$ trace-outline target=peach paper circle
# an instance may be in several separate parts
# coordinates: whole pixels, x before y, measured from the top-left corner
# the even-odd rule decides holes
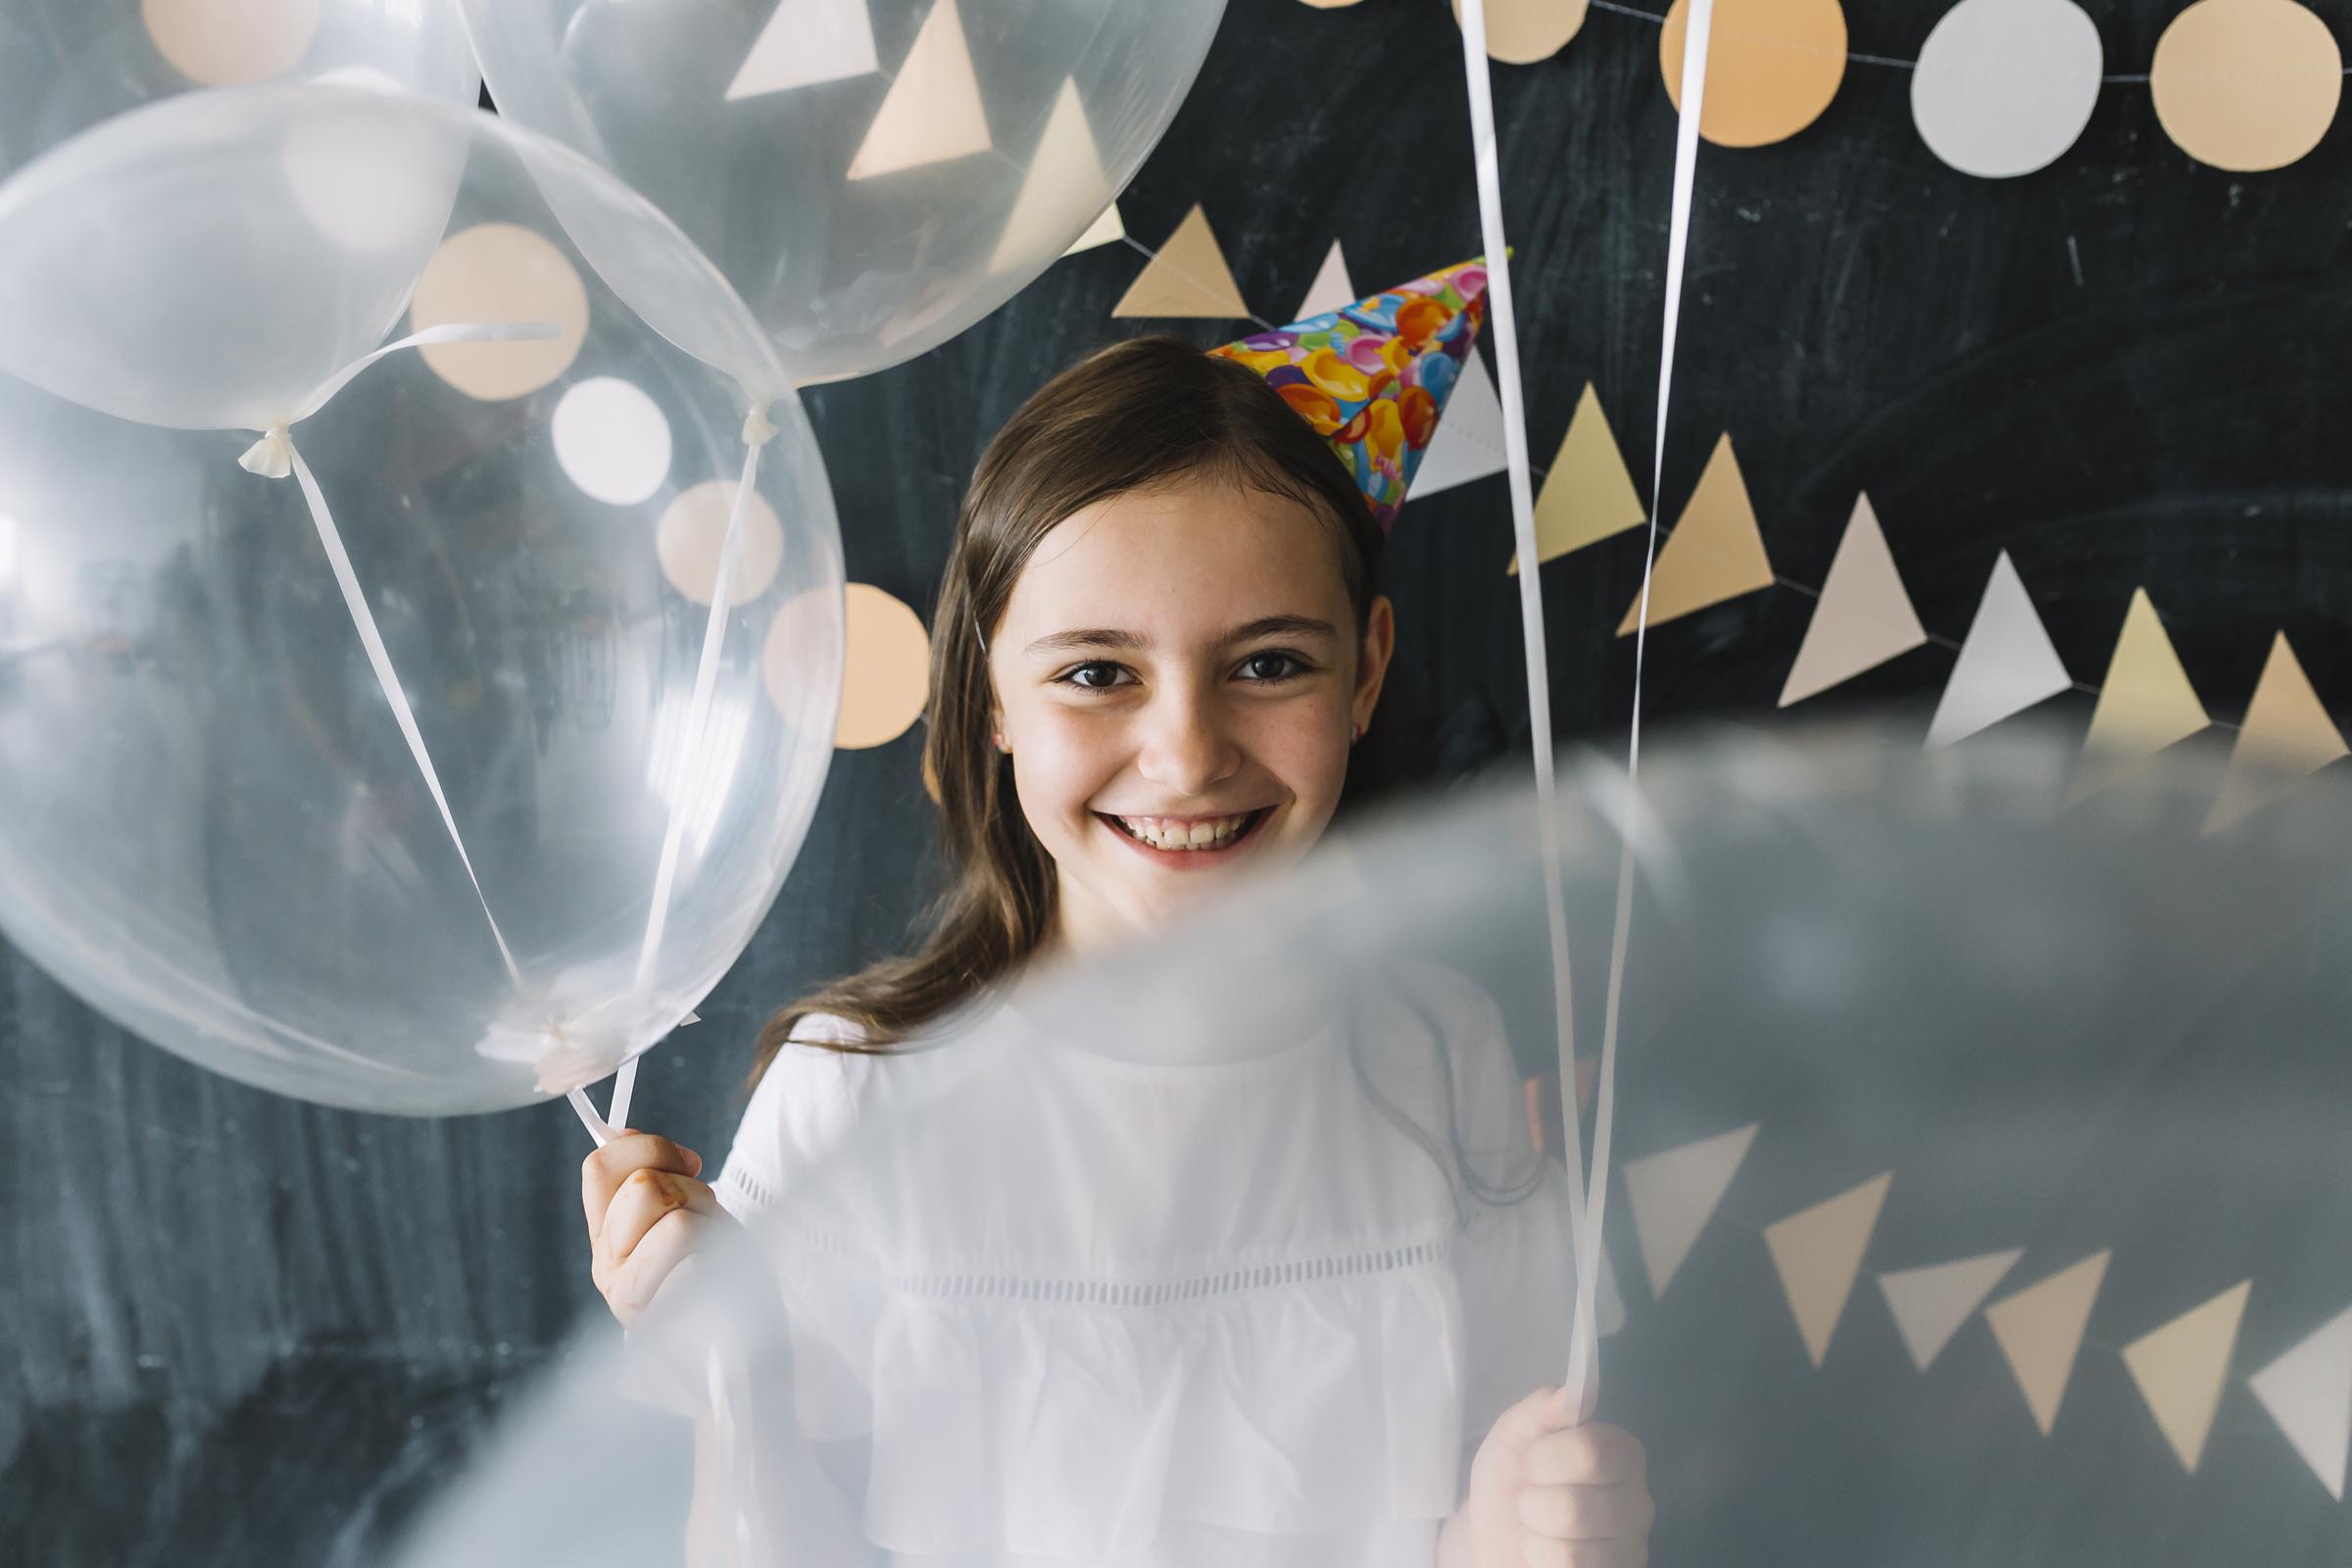
[[[450,237],[435,251],[416,287],[411,313],[412,330],[452,323],[488,323],[543,320],[556,322],[562,334],[556,339],[434,344],[418,351],[429,368],[457,390],[484,402],[510,399],[537,391],[561,377],[577,357],[588,324],[589,305],[583,281],[563,251],[537,231],[511,222],[476,224]]]
[[[1559,52],[1578,32],[1586,20],[1589,0],[1490,0],[1485,9],[1488,54],[1492,59],[1510,64],[1534,64]],[[1451,0],[1457,26],[1461,19],[1461,0]]]
[[[318,0],[141,0],[142,23],[158,50],[171,65],[201,86],[236,86],[268,81],[291,72],[306,56],[319,26]],[[93,10],[103,0],[83,0]]]
[[[735,478],[706,480],[683,491],[670,502],[657,524],[657,552],[663,574],[677,591],[695,604],[708,605],[713,600],[720,558],[739,483]],[[731,610],[757,599],[772,585],[782,561],[783,541],[779,519],[765,499],[754,490],[743,523],[744,535],[729,597]]]
[[[2156,46],[2149,81],[2155,108],[2164,130],[2190,158],[2231,172],[2260,172],[2283,167],[2307,155],[2326,134],[2337,110],[2342,90],[2342,53],[2324,20],[2293,0],[2198,0],[2173,20]]]
[[[1716,0],[1711,26],[1700,133],[1706,140],[1724,147],[1753,147],[1784,140],[1810,124],[1829,106],[1840,85],[1846,61],[1847,29],[1839,0]],[[1678,109],[1689,0],[1674,0],[1661,32],[1660,66],[1669,99]]]
[[[846,585],[846,645],[842,695],[835,744],[842,749],[866,749],[886,744],[904,734],[921,714],[927,699],[930,648],[926,631],[918,614],[903,602],[873,585],[852,582]],[[804,595],[787,604],[772,622],[764,651],[763,675],[771,699],[783,710],[792,711],[793,655],[804,646],[810,596]]]

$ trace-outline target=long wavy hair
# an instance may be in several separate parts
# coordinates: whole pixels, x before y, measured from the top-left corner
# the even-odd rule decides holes
[[[832,1049],[880,1054],[915,1044],[927,1025],[1010,978],[1049,941],[1058,912],[1056,871],[1014,799],[1011,760],[992,744],[994,702],[984,639],[1000,622],[1017,579],[1046,534],[1097,501],[1186,480],[1216,482],[1295,500],[1336,529],[1344,580],[1361,635],[1372,606],[1382,535],[1355,481],[1327,441],[1253,371],[1173,337],[1151,335],[1102,349],[1050,380],[1017,411],[985,451],[963,501],[934,617],[923,772],[938,810],[949,884],[929,912],[916,950],[834,981],[775,1013],[761,1031],[751,1081],[757,1082],[805,1017],[823,1012],[847,1021],[856,1037]],[[1345,807],[1359,804],[1372,758],[1352,758]]]

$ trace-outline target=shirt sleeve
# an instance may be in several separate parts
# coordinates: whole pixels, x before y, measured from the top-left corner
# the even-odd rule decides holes
[[[853,1135],[863,1107],[876,1057],[831,1048],[858,1040],[857,1027],[832,1014],[811,1014],[800,1020],[791,1039],[783,1045],[755,1088],[713,1190],[723,1210],[746,1224],[780,1200],[798,1175],[823,1159]]]

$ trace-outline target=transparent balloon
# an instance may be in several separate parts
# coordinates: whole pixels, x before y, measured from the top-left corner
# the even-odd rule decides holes
[[[510,1107],[597,1079],[675,1027],[741,953],[791,866],[829,762],[842,664],[841,548],[819,452],[756,321],[675,226],[591,163],[479,112],[352,88],[277,87],[181,97],[114,121],[50,156],[0,194],[0,364],[37,378],[0,374],[0,930],[97,1007],[165,1048],[236,1078],[315,1101],[383,1111],[444,1114]],[[760,383],[722,372],[653,330],[599,267],[669,289],[663,307]],[[574,242],[559,212],[597,213],[593,248]],[[425,335],[344,373],[389,330]]]
[[[749,301],[802,385],[864,374],[912,358],[970,326],[1040,273],[1102,215],[1164,130],[1196,75],[1223,11],[1222,0],[464,0],[467,24],[499,110],[604,162],[676,219]]]
[[[478,100],[479,78],[454,0],[416,0],[391,5],[378,0],[10,0],[0,11],[0,178],[81,130],[149,102],[196,89],[277,82],[327,81],[412,92],[469,107]]]
[[[1648,751],[1638,792],[1607,760],[1569,768],[1563,808],[1577,1059],[1600,1053],[1622,833],[1636,840],[1608,1192],[1597,1412],[1646,1445],[1654,1561],[2145,1564],[2193,1540],[2213,1561],[2336,1561],[2343,1545],[2341,1348],[2352,1292],[2339,1248],[2352,1182],[2341,1019],[2352,1001],[2352,794],[2325,777],[2225,833],[2206,835],[2213,759],[2183,758],[2065,807],[2077,748],[2054,735],[2001,735],[1933,755],[1852,733],[1722,734]],[[1508,1400],[1563,1376],[1572,1272],[1556,1024],[1533,802],[1511,792],[1426,802],[1283,878],[1241,889],[1146,944],[980,1004],[920,1054],[879,1061],[789,1046],[755,1100],[717,1191],[748,1221],[741,1250],[694,1257],[628,1338],[574,1360],[417,1537],[401,1564],[634,1563],[650,1552],[710,1562],[1422,1563],[1461,1494],[1461,1459]]]

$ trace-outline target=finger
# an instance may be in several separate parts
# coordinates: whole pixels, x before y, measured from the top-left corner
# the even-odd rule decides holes
[[[1557,1386],[1538,1390],[1504,1411],[1490,1430],[1488,1442],[1510,1453],[1522,1453],[1539,1439],[1558,1428],[1565,1413],[1565,1390]]]
[[[703,1167],[700,1155],[658,1135],[626,1131],[588,1155],[582,1165],[582,1202],[591,1240],[596,1238],[616,1190],[632,1171],[643,1168],[670,1171],[689,1177],[699,1176]]]
[[[1525,1539],[1525,1559],[1530,1568],[1645,1568],[1648,1558],[1646,1542],[1563,1542],[1530,1536]]]
[[[594,1245],[599,1261],[609,1273],[623,1264],[644,1236],[668,1213],[683,1209],[710,1216],[719,1212],[715,1195],[705,1185],[688,1177],[642,1167],[628,1175],[615,1194]]]
[[[1551,1540],[1576,1542],[1645,1541],[1654,1519],[1654,1504],[1645,1488],[1635,1484],[1605,1487],[1529,1486],[1520,1491],[1517,1507],[1521,1524],[1533,1535]]]
[[[708,1247],[710,1219],[689,1209],[678,1209],[662,1216],[642,1238],[626,1261],[611,1272],[606,1296],[609,1305],[624,1326],[629,1325],[649,1307],[664,1284],[688,1257]]]
[[[1522,1475],[1529,1484],[1541,1486],[1608,1486],[1639,1481],[1646,1475],[1645,1454],[1640,1442],[1625,1430],[1600,1423],[1545,1432],[1528,1444],[1522,1458]]]

